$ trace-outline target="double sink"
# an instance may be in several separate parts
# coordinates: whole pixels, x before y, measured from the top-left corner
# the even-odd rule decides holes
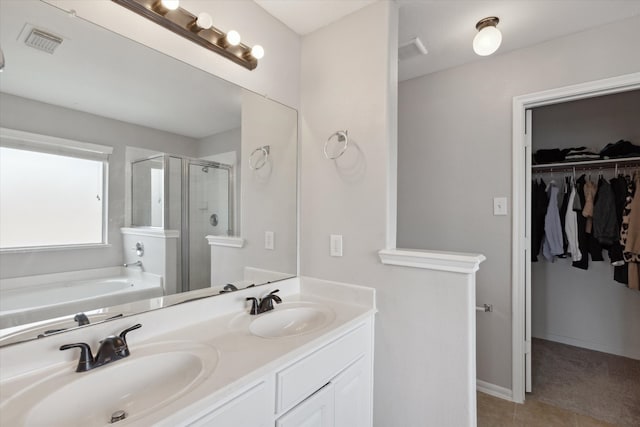
[[[3,400],[0,409],[3,420],[11,420],[11,425],[63,425],[102,426],[125,419],[139,419],[195,390],[214,373],[221,356],[214,341],[206,344],[200,342],[175,340],[155,342],[145,345],[132,345],[130,356],[88,372],[76,373],[69,363],[55,365],[41,373],[16,393]],[[244,312],[231,317],[227,326],[229,332],[266,339],[283,339],[317,331],[333,321],[335,314],[330,307],[313,302],[299,301],[279,304],[274,310],[258,315],[250,315]]]

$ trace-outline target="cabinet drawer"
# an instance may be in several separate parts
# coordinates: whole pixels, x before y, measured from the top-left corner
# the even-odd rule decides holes
[[[363,324],[355,330],[341,337],[324,347],[281,371],[276,374],[276,381],[277,385],[276,392],[276,413],[281,414],[297,404],[319,389],[363,354],[367,352],[371,337],[370,328]]]

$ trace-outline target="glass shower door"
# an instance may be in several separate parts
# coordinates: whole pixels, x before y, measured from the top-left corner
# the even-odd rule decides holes
[[[211,280],[211,262],[210,247],[206,238],[207,235],[227,235],[232,234],[232,204],[230,188],[230,167],[212,162],[188,160],[188,226],[182,230],[188,239],[188,290],[209,288]]]

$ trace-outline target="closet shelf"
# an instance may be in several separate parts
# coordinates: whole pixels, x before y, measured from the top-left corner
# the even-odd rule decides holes
[[[640,166],[640,156],[638,157],[631,157],[611,159],[601,160],[591,160],[571,162],[549,163],[548,164],[532,165],[532,170],[538,172],[561,171],[574,169],[579,170],[593,169],[611,167],[618,165],[619,167]]]

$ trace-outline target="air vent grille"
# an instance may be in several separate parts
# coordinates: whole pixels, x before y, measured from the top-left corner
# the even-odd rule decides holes
[[[409,59],[417,56],[426,55],[428,52],[420,38],[416,37],[408,42],[404,43],[399,46],[398,53],[398,59],[401,61]]]
[[[44,52],[51,54],[53,54],[57,47],[62,43],[63,39],[59,37],[38,29],[33,28],[25,40],[26,45]]]

